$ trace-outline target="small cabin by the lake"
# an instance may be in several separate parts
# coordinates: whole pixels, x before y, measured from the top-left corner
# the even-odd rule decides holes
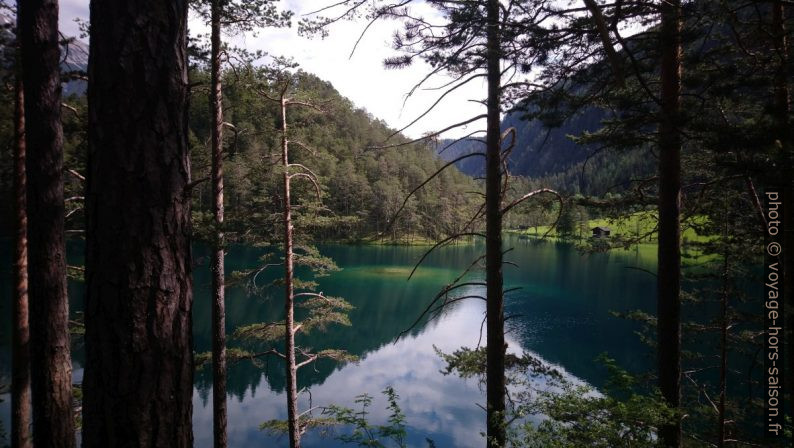
[[[598,226],[592,229],[592,236],[595,238],[599,238],[606,237],[610,236],[610,229],[611,228]]]

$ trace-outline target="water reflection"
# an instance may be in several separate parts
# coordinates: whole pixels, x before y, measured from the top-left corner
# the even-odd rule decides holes
[[[438,447],[481,447],[486,415],[477,404],[484,404],[484,393],[477,382],[440,374],[443,363],[433,350],[434,345],[446,351],[477,344],[484,308],[481,301],[459,302],[437,321],[420,323],[405,338],[394,343],[395,337],[413,323],[418,313],[444,284],[452,280],[484,250],[481,243],[447,247],[430,256],[410,282],[405,278],[426,248],[361,246],[322,246],[322,253],[335,259],[342,270],[320,280],[320,289],[327,295],[344,297],[356,307],[350,314],[353,327],[331,327],[328,332],[305,336],[299,343],[316,349],[343,348],[360,357],[360,363],[341,366],[329,361],[299,371],[299,386],[310,389],[312,405],[338,404],[353,407],[355,395],[367,393],[374,397],[370,418],[376,424],[387,420],[386,401],[380,393],[387,385],[396,388],[409,428],[409,446],[426,446],[425,437],[433,439]],[[630,251],[582,256],[571,245],[547,242],[536,244],[508,236],[506,244],[516,248],[506,257],[520,267],[505,267],[506,288],[522,287],[506,296],[506,311],[509,325],[508,344],[512,351],[527,350],[597,387],[603,383],[604,371],[592,361],[600,353],[606,351],[623,365],[638,370],[651,364],[647,349],[632,335],[638,326],[610,315],[610,311],[651,310],[655,299],[654,277],[624,268],[631,265],[653,270],[653,263]],[[283,364],[273,359],[263,369],[244,361],[230,368],[228,389],[229,435],[230,446],[287,446],[287,439],[272,438],[257,429],[263,421],[286,417]],[[227,331],[248,323],[281,319],[281,291],[251,296],[240,286],[227,290]],[[197,352],[210,350],[209,272],[206,264],[195,268],[194,340]],[[211,377],[207,370],[196,374],[193,417],[196,447],[212,446]],[[236,247],[227,256],[227,272],[255,266],[262,250]],[[10,260],[2,260],[0,277],[3,329],[9,328]],[[0,375],[9,376],[9,339],[4,329],[0,338]],[[333,440],[312,432],[305,437],[306,448],[341,446]],[[73,313],[81,309],[83,292],[79,283],[69,282]],[[81,379],[83,352],[79,346],[75,351],[75,380]],[[68,251],[71,264],[82,255],[80,244],[71,244]],[[8,428],[8,395],[0,406],[0,419]],[[301,409],[309,409],[309,394],[301,394]],[[196,247],[196,259],[200,261],[207,251]]]

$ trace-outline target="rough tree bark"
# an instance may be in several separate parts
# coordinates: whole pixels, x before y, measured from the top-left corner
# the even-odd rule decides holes
[[[211,260],[212,282],[212,341],[213,401],[213,428],[215,448],[225,448],[227,444],[226,376],[225,315],[224,240],[223,224],[224,218],[224,195],[222,132],[223,122],[221,72],[220,52],[221,48],[221,0],[212,0],[211,9],[211,75],[210,104],[212,121],[211,128],[211,175],[215,232],[214,246]]]
[[[789,349],[786,354],[787,372],[784,379],[789,397],[789,403],[794,403],[794,353],[794,305],[794,257],[792,250],[794,243],[794,166],[794,145],[789,117],[791,100],[790,95],[788,70],[789,60],[789,51],[785,25],[786,10],[783,1],[777,0],[772,3],[772,36],[777,63],[774,81],[774,111],[778,137],[782,147],[782,160],[781,187],[783,187],[783,245],[787,250],[783,251],[783,282],[784,311],[786,318],[786,335]]]
[[[25,161],[26,155],[24,109],[24,90],[20,71],[18,71],[15,88],[15,142],[14,165],[14,193],[16,197],[15,210],[15,254],[13,270],[14,293],[12,307],[13,329],[12,340],[12,381],[11,444],[12,448],[32,448],[32,440],[30,432],[31,416],[31,392],[28,301],[27,242],[26,181]]]
[[[191,251],[190,244],[189,151],[187,137],[187,0],[164,2],[153,0],[93,0],[90,12],[91,36],[89,66],[89,144],[86,204],[86,297],[85,328],[86,360],[84,382],[83,447],[192,447],[192,392],[193,388]]]
[[[68,307],[64,231],[63,164],[63,140],[61,120],[61,91],[59,61],[58,0],[30,0],[19,3],[19,24],[23,81],[26,90],[24,96],[27,188],[29,304],[30,348],[32,401],[34,444],[40,447],[74,447],[75,441],[72,399],[70,341],[68,327]]]
[[[660,35],[661,69],[661,113],[658,134],[659,156],[659,197],[657,305],[658,371],[660,391],[670,407],[678,409],[680,404],[681,378],[680,346],[681,342],[680,306],[681,262],[680,245],[681,239],[680,218],[681,196],[681,169],[680,164],[681,142],[680,129],[681,63],[681,39],[682,17],[680,0],[665,0],[660,2],[661,20]],[[675,423],[660,428],[659,435],[664,447],[679,447],[681,443],[681,430],[680,419],[676,419]]]
[[[502,180],[500,128],[500,96],[501,86],[499,20],[499,0],[487,0],[487,78],[488,86],[487,109],[486,160],[486,276],[487,299],[486,312],[487,356],[486,384],[487,432],[488,446],[499,447],[505,446],[506,437],[505,412],[505,355],[502,256],[502,239],[501,186]]]
[[[284,173],[283,177],[284,211],[283,223],[285,233],[284,238],[285,262],[285,327],[286,373],[288,408],[288,424],[290,448],[300,448],[300,434],[299,417],[297,409],[297,368],[295,352],[294,303],[294,282],[293,230],[291,214],[290,183],[286,111],[287,101],[285,96],[286,86],[280,98],[281,115],[282,147],[282,162]]]

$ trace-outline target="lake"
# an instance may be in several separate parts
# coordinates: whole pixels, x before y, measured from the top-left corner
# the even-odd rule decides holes
[[[350,314],[352,327],[336,327],[299,339],[298,343],[315,349],[343,348],[361,359],[358,363],[338,365],[326,360],[299,371],[300,409],[331,404],[354,407],[355,396],[366,393],[374,397],[368,418],[374,423],[385,424],[388,414],[382,389],[394,386],[408,426],[409,446],[426,446],[425,438],[431,438],[438,447],[480,447],[484,445],[485,413],[477,404],[484,405],[484,388],[474,379],[465,380],[439,372],[445,366],[433,347],[449,352],[462,346],[475,347],[479,341],[485,303],[479,300],[457,302],[434,321],[422,321],[398,341],[396,337],[409,328],[439,289],[454,279],[485,249],[483,244],[464,244],[442,248],[427,258],[411,280],[407,282],[408,273],[427,247],[323,245],[320,252],[333,258],[341,269],[319,280],[319,292],[345,298],[355,307]],[[562,370],[569,378],[599,387],[604,384],[606,371],[594,358],[605,351],[623,367],[637,372],[653,366],[653,354],[634,334],[639,325],[611,315],[611,311],[655,310],[655,277],[634,267],[654,271],[656,261],[635,251],[615,251],[603,254],[580,254],[572,244],[552,241],[536,241],[505,235],[505,248],[514,247],[505,258],[518,266],[505,265],[505,289],[521,287],[506,294],[507,340],[511,351],[527,351]],[[282,361],[273,358],[257,366],[246,360],[230,367],[228,390],[229,444],[233,447],[289,445],[285,437],[273,437],[257,429],[264,420],[286,418],[285,381]],[[281,320],[283,291],[279,290],[251,295],[244,286],[227,289],[227,331],[245,323]],[[194,249],[195,266],[194,341],[197,353],[211,349],[208,251],[200,247]],[[212,447],[211,378],[209,368],[196,374],[194,393],[194,434],[196,447]],[[10,376],[10,242],[3,240],[0,304],[3,319],[0,340],[0,375],[6,384]],[[263,250],[234,246],[227,255],[227,272],[255,267]],[[305,448],[343,446],[330,435],[310,432],[303,437]],[[71,311],[76,312],[82,308],[82,285],[70,281]],[[8,429],[10,408],[8,393],[0,395],[0,422]],[[74,379],[81,381],[84,352],[80,345],[74,348]],[[78,263],[82,257],[82,245],[69,244],[69,263]],[[459,295],[484,294],[483,288],[473,287]],[[472,279],[484,278],[483,272],[474,272]]]

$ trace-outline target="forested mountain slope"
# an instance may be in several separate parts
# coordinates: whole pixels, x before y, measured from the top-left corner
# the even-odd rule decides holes
[[[294,109],[288,117],[291,130],[308,149],[294,146],[291,161],[309,166],[318,177],[322,195],[321,202],[299,211],[297,225],[303,226],[304,233],[314,238],[351,239],[377,237],[386,230],[384,238],[395,239],[417,236],[434,238],[451,233],[464,223],[477,197],[470,192],[479,189],[474,180],[451,167],[410,199],[395,225],[389,226],[389,221],[412,190],[444,164],[429,146],[414,144],[376,150],[371,147],[383,145],[394,131],[342,96],[328,83],[311,74],[301,72],[296,94],[320,105],[324,112]],[[278,214],[281,198],[280,173],[275,162],[279,151],[278,106],[255,91],[268,88],[268,70],[249,67],[228,72],[224,88],[226,172],[227,232],[231,241],[264,241],[279,233]],[[191,73],[190,128],[193,178],[197,183],[191,192],[194,199],[194,230],[200,238],[210,222],[211,198],[209,182],[201,182],[209,173],[209,110],[207,94],[209,74],[197,69]],[[85,81],[78,79],[64,83],[64,131],[66,168],[84,172],[86,144],[85,125]],[[3,234],[8,235],[11,214],[6,205],[11,204],[13,129],[13,98],[11,89],[3,89],[0,95],[0,145],[4,155],[0,159],[0,195],[3,206],[0,228]],[[62,68],[65,72],[85,69],[84,44],[77,42],[66,51]],[[296,181],[296,200],[311,202],[317,198],[314,188],[309,182]],[[74,177],[67,177],[67,196],[81,196],[81,185]],[[75,230],[82,229],[82,214],[79,210],[68,219],[67,226]],[[388,140],[388,144],[407,142],[399,135]],[[10,73],[4,69],[3,78],[10,83]]]
[[[320,106],[323,112],[307,108],[291,108],[287,118],[294,136],[290,161],[308,166],[318,177],[322,194],[322,206],[328,210],[310,211],[308,206],[297,222],[307,233],[320,238],[351,238],[370,237],[386,230],[390,219],[411,191],[444,164],[429,146],[413,144],[384,149],[372,149],[383,144],[394,131],[344,98],[328,83],[309,73],[300,72],[296,95]],[[273,163],[279,152],[280,134],[276,131],[278,104],[266,100],[248,86],[267,84],[265,71],[253,70],[238,74],[236,82],[230,73],[224,92],[225,120],[234,126],[226,129],[226,187],[228,227],[242,237],[252,233],[266,238],[280,225],[277,213],[281,199],[280,172]],[[476,183],[452,167],[432,181],[410,199],[395,225],[388,228],[388,238],[398,238],[402,235],[416,235],[434,238],[451,233],[463,225],[478,196],[470,194],[477,189]],[[191,140],[195,178],[205,177],[208,165],[206,143],[209,137],[209,110],[204,89],[197,89],[191,101]],[[200,218],[208,216],[210,197],[209,185],[203,184],[194,192],[195,206]],[[298,201],[315,202],[316,195],[310,183],[296,181]],[[392,144],[408,141],[403,137],[397,136],[387,141]],[[196,81],[206,80],[206,73],[198,72],[193,74]]]
[[[502,131],[512,127],[516,129],[516,145],[509,158],[509,167],[512,175],[525,176],[541,184],[569,193],[584,193],[592,195],[602,195],[608,192],[620,191],[629,179],[636,178],[653,171],[654,163],[649,151],[640,149],[625,152],[605,151],[591,145],[584,145],[575,141],[575,137],[598,130],[607,115],[604,110],[593,107],[588,107],[554,127],[549,127],[539,119],[525,120],[523,111],[516,109],[508,112],[502,120]],[[449,139],[440,141],[438,148],[443,159],[451,160],[482,147],[482,143],[471,140],[457,141]],[[456,164],[460,170],[472,176],[481,176],[484,171],[484,159],[472,156]]]

